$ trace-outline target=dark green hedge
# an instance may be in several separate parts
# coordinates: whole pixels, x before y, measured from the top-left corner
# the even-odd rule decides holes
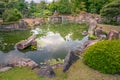
[[[105,23],[109,24],[120,25],[120,19],[119,21],[120,15],[120,0],[117,0],[113,1],[113,2],[108,4],[101,9],[100,14],[102,18],[102,21]]]
[[[83,59],[85,64],[89,66],[94,69],[98,70],[103,73],[108,73],[113,74],[120,73],[120,40],[116,40],[112,41],[101,41],[90,47],[85,51]]]

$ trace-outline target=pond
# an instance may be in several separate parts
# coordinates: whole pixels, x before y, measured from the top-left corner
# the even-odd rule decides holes
[[[85,41],[89,40],[88,39],[86,35],[83,39],[80,40],[79,36],[78,39],[72,38],[72,36],[73,36],[75,32],[74,32],[75,30],[71,31],[73,30],[67,31],[69,30],[60,32],[59,33],[60,29],[59,27],[59,30],[55,30],[56,27],[57,28],[60,26],[57,26],[52,28],[49,27],[45,28],[47,27],[42,28],[44,27],[38,27],[30,31],[24,31],[26,32],[25,34],[23,30],[22,34],[20,31],[19,34],[15,32],[13,33],[14,32],[10,32],[9,31],[9,35],[3,34],[3,32],[0,33],[1,34],[1,33],[4,35],[1,35],[1,40],[1,44],[5,44],[6,43],[6,45],[4,46],[7,46],[8,45],[10,46],[9,47],[5,47],[6,48],[4,50],[2,49],[4,45],[2,45],[0,49],[1,49],[0,54],[0,63],[7,63],[11,61],[16,60],[20,58],[24,58],[25,57],[30,58],[36,62],[38,63],[46,61],[50,59],[56,58],[55,59],[59,58],[64,59],[67,53],[72,50],[79,48],[79,50],[81,46]],[[37,44],[37,50],[36,50],[27,49],[22,51],[16,50],[18,49],[14,46],[13,45],[14,45],[16,44],[13,44],[18,42],[23,39],[23,37],[24,35],[24,39],[25,38],[31,35],[31,33],[32,31],[32,34],[37,35],[37,40],[36,38]],[[4,41],[5,41],[4,38],[6,39],[10,39],[5,42]],[[76,26],[76,24],[72,24],[72,26]],[[10,34],[12,34],[13,37],[9,37],[11,36]],[[15,37],[15,35],[19,36],[19,37]],[[82,25],[77,25],[79,27]],[[86,30],[86,28],[85,29],[81,28],[84,30]],[[11,39],[12,38],[13,38],[16,40]],[[10,40],[12,40],[13,40],[13,41],[9,41]],[[10,45],[11,43],[12,42],[12,43],[12,45]],[[88,26],[83,26],[86,27],[87,27]],[[76,29],[78,29],[77,26]],[[81,31],[81,30],[82,29],[78,30]],[[15,38],[17,38],[17,41],[16,39]],[[52,30],[53,28],[54,30]],[[13,35],[14,33],[14,37]],[[22,38],[20,38],[21,36]],[[70,28],[70,25],[69,26]],[[5,36],[7,37],[4,37]],[[19,38],[19,41],[18,40]],[[3,42],[2,41],[3,39]],[[5,51],[6,50],[8,51]]]

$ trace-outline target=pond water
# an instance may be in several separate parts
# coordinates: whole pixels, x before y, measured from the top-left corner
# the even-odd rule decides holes
[[[31,51],[22,52],[16,49],[16,47],[14,47],[14,50],[10,50],[9,52],[5,53],[1,51],[0,52],[0,63],[7,63],[14,60],[14,61],[21,58],[30,58],[36,62],[38,63],[46,61],[53,58],[57,59],[58,58],[64,59],[67,53],[72,50],[79,48],[79,50],[81,46],[86,40],[87,42],[88,38],[87,36],[85,37],[81,40],[72,40],[71,37],[72,33],[70,33],[63,38],[59,33],[55,33],[51,31],[48,31],[46,34],[46,35],[39,37],[36,39],[37,43],[37,50]],[[43,31],[41,30],[37,28],[38,29],[32,30],[35,36],[36,33],[37,34],[39,34]]]

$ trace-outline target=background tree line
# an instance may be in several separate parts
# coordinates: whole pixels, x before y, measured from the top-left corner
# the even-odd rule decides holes
[[[85,11],[91,13],[100,14],[100,10],[102,13],[101,9],[106,5],[107,5],[114,1],[112,0],[59,0],[55,1],[53,0],[53,2],[51,3],[47,3],[46,0],[39,0],[42,2],[38,3],[35,3],[33,0],[29,3],[24,0],[4,0],[0,1],[0,17],[5,21],[15,21],[21,18],[28,17],[32,18],[39,17],[48,17],[48,16],[53,14],[56,11],[60,13],[61,14],[70,14],[77,15],[81,11]]]

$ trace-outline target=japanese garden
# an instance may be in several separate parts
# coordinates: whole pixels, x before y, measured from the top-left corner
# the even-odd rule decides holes
[[[120,0],[1,0],[0,3],[0,80],[120,80]]]

